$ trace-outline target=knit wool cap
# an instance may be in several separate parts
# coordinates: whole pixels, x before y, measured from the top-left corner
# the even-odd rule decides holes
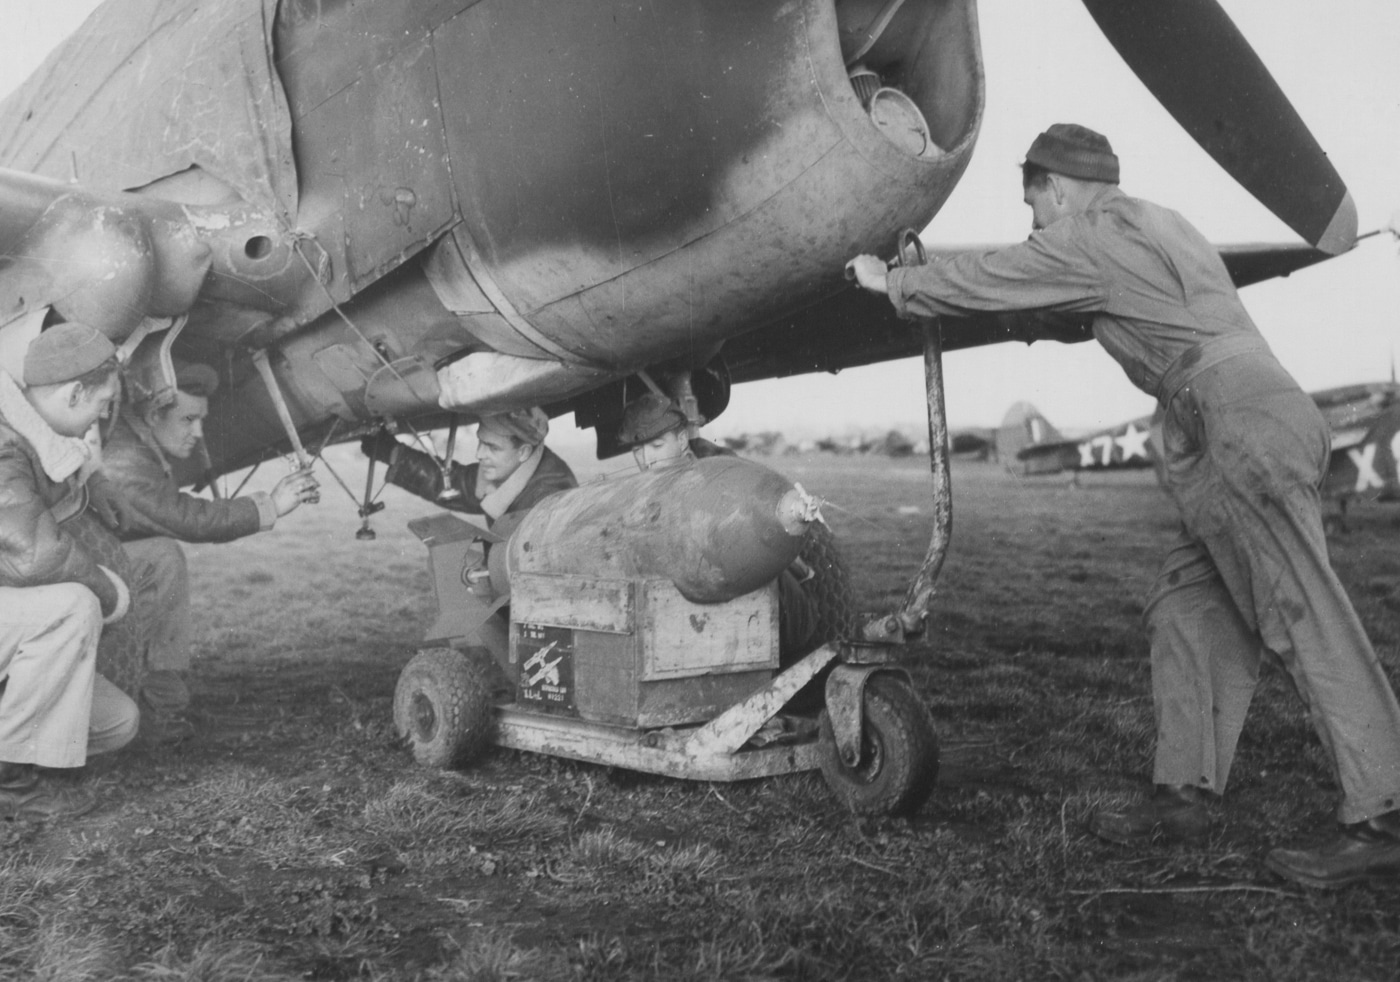
[[[626,446],[639,445],[656,438],[667,432],[686,425],[688,420],[678,407],[668,399],[649,392],[636,399],[625,408],[619,428],[619,441]]]
[[[503,414],[485,416],[480,420],[477,431],[478,437],[493,433],[499,436],[511,437],[524,444],[535,446],[541,445],[548,434],[549,422],[548,415],[538,407],[530,407]]]
[[[219,388],[219,378],[217,373],[210,365],[194,362],[174,362],[176,389],[188,394],[208,398]]]
[[[109,339],[94,328],[74,321],[54,326],[42,332],[29,345],[23,365],[23,381],[26,386],[61,384],[72,381],[97,368],[116,356],[116,350]]]
[[[1106,137],[1088,128],[1075,124],[1056,123],[1037,136],[1025,156],[1025,162],[1043,167],[1050,171],[1074,178],[1119,184],[1119,161]]]

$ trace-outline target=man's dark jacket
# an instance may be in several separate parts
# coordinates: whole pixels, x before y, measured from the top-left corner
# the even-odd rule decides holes
[[[444,488],[443,472],[437,460],[432,456],[402,444],[389,445],[391,438],[366,446],[377,460],[386,461],[392,455],[393,461],[386,475],[386,480],[420,497],[439,503],[444,509],[482,514],[481,502],[476,492],[479,464],[462,465],[454,462],[448,467],[447,486],[457,491],[459,496],[443,500],[438,499]],[[488,527],[507,537],[524,515],[544,498],[559,491],[577,487],[577,481],[568,465],[549,448],[542,446],[540,464],[530,480],[497,520],[488,517]]]
[[[160,536],[188,542],[226,542],[269,528],[276,515],[270,503],[260,509],[256,494],[229,499],[207,499],[181,492],[163,453],[151,437],[142,434],[124,414],[118,421],[103,451],[102,471],[93,480],[105,506],[98,511],[106,525],[124,541]]]
[[[73,582],[87,586],[99,599],[104,615],[113,611],[118,603],[117,590],[88,551],[64,530],[60,520],[79,515],[87,505],[87,490],[77,475],[59,483],[48,478],[31,443],[0,415],[0,587],[28,587]]]

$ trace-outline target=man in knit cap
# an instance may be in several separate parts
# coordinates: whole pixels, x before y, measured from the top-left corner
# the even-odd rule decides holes
[[[57,818],[81,814],[97,804],[90,790],[40,774],[35,768],[79,768],[90,754],[118,749],[135,737],[140,717],[134,702],[95,672],[96,649],[102,625],[123,617],[130,602],[127,586],[114,572],[102,566],[63,528],[63,521],[80,513],[87,505],[85,482],[91,461],[84,435],[109,411],[119,389],[114,346],[99,331],[70,322],[47,329],[29,344],[18,378],[0,369],[0,818]]]
[[[147,611],[146,670],[139,694],[150,733],[166,741],[188,735],[192,727],[179,715],[191,702],[186,677],[191,663],[191,629],[187,564],[178,542],[227,542],[272,528],[276,521],[317,495],[318,484],[309,472],[298,470],[281,479],[270,492],[257,492],[230,499],[208,499],[180,491],[171,462],[189,459],[200,447],[209,400],[220,382],[213,369],[203,364],[174,362],[174,387],[165,380],[156,360],[137,357],[127,372],[126,400],[103,450],[101,474],[95,479],[104,503],[98,514],[122,541],[133,565],[132,585],[138,610]]]
[[[1313,402],[1279,364],[1241,303],[1217,250],[1178,213],[1126,195],[1118,188],[1119,163],[1106,138],[1082,126],[1057,123],[1035,139],[1022,165],[1024,201],[1032,210],[1034,230],[1028,241],[1002,249],[962,254],[943,262],[891,271],[875,256],[858,256],[849,263],[862,287],[888,296],[900,314],[926,317],[1012,310],[1091,317],[1094,335],[1138,387],[1155,396],[1164,412],[1165,476],[1184,527],[1148,597],[1146,609],[1157,733],[1153,795],[1133,806],[1097,812],[1091,826],[1096,835],[1122,843],[1201,838],[1209,827],[1208,801],[1224,791],[1237,742],[1264,658],[1282,663],[1306,704],[1340,786],[1339,835],[1316,849],[1273,849],[1266,862],[1276,873],[1306,885],[1328,887],[1367,878],[1400,876],[1400,709],[1385,672],[1328,560],[1318,489],[1328,462],[1329,430]]]

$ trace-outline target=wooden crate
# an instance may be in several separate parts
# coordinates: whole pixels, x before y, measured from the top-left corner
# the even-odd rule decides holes
[[[645,728],[707,721],[768,682],[778,666],[777,584],[721,604],[694,604],[682,597],[668,579],[629,580],[521,573],[512,577],[510,658],[520,708],[601,722]]]

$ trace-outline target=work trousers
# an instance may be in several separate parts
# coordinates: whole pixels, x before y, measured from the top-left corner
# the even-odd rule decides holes
[[[1168,406],[1163,429],[1166,483],[1180,510],[1184,529],[1151,590],[1146,610],[1157,733],[1154,782],[1223,792],[1263,658],[1275,658],[1289,674],[1330,759],[1342,794],[1338,819],[1349,824],[1400,807],[1400,704],[1327,555],[1318,490],[1329,456],[1329,431],[1316,406],[1267,352],[1251,352],[1231,358],[1194,377]]]
[[[133,700],[95,672],[96,647],[102,626],[99,599],[86,587],[72,582],[30,587],[0,587],[0,676],[5,682],[0,698],[0,761],[64,768],[82,767],[88,753],[103,753],[123,746],[136,736],[140,714]]]
[[[180,675],[190,668],[192,630],[188,570],[186,558],[178,541],[167,537],[156,537],[122,543],[132,565],[132,607],[139,611],[146,629],[145,676],[139,694],[148,708],[164,711],[180,711],[190,702],[189,690]]]

